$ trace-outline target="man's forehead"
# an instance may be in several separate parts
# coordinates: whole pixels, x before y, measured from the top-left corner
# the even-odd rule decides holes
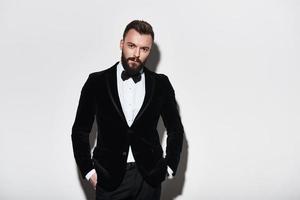
[[[134,29],[130,29],[125,36],[125,38],[123,38],[127,41],[128,40],[137,40],[137,39],[149,41],[153,42],[152,41],[152,36],[149,34],[142,34],[137,31]]]

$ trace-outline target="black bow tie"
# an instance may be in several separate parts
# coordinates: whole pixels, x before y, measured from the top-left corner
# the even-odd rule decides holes
[[[121,77],[123,81],[128,80],[126,79],[132,78],[135,83],[139,82],[141,79],[141,73],[136,73],[138,74],[132,75],[128,74],[124,69],[121,74]]]

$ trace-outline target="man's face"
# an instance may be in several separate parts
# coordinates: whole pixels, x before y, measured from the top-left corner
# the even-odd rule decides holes
[[[138,33],[135,29],[130,29],[127,33],[125,37],[120,43],[120,48],[122,51],[122,63],[126,71],[132,74],[134,74],[138,73],[143,66],[143,65],[146,61],[150,53],[151,48],[152,46],[153,40],[150,34],[149,35],[143,34]]]

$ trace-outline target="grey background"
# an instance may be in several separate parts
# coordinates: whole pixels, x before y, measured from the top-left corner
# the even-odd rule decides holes
[[[198,200],[268,200],[289,200],[300,199],[300,146],[300,105],[300,68],[300,24],[300,1],[273,0],[247,1],[230,0],[226,1],[217,0],[205,1],[200,0],[170,1],[104,1],[54,0],[50,1],[32,0],[0,0],[0,121],[0,199],[10,200],[19,199],[67,199],[82,200],[89,199],[91,194],[85,182],[80,181],[73,157],[70,136],[81,88],[89,73],[105,69],[115,63],[120,57],[119,42],[126,24],[133,19],[145,19],[153,25],[156,36],[156,52],[150,60],[157,72],[167,74],[174,86],[186,132],[182,160],[177,179],[164,182],[163,199]],[[165,140],[163,123],[159,127],[163,144]]]

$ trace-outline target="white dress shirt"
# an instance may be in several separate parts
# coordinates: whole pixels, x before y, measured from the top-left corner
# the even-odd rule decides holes
[[[125,116],[128,126],[131,127],[132,123],[133,123],[135,118],[139,111],[142,106],[145,96],[145,75],[143,72],[141,75],[141,79],[139,82],[135,83],[132,78],[123,81],[121,77],[121,74],[124,69],[120,61],[117,67],[117,86],[119,97],[123,112]],[[131,146],[129,146],[129,150],[128,155],[127,162],[133,162],[135,161],[132,153]],[[94,168],[86,175],[86,179],[90,180],[89,179],[95,172]],[[170,179],[172,176],[172,171],[168,166],[168,172]]]
[[[120,62],[117,67],[117,84],[119,97],[123,112],[125,116],[127,123],[129,127],[131,126],[143,103],[145,95],[145,76],[143,72],[141,75],[141,79],[139,82],[135,83],[132,78],[123,81],[121,77],[121,74],[124,69],[121,63],[122,62]],[[130,145],[129,147],[129,151],[128,155],[127,162],[134,162],[134,158],[131,149]]]

